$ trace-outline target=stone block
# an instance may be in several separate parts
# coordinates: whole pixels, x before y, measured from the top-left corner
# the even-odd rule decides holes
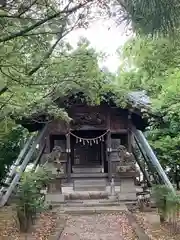
[[[65,200],[65,196],[63,194],[57,193],[53,193],[51,194],[47,194],[45,197],[45,201],[48,203],[63,203]]]
[[[149,222],[152,226],[157,227],[160,225],[160,217],[158,213],[154,212],[149,212],[151,213],[144,213],[145,215],[145,220]]]
[[[112,201],[116,201],[117,200],[117,196],[115,195],[110,195],[109,194],[108,199]]]
[[[118,196],[118,200],[121,201],[136,201],[137,200],[136,193],[119,193]]]
[[[74,184],[73,185],[74,191],[105,191],[106,189],[106,180],[104,179],[85,179],[83,180],[74,180]]]
[[[129,178],[131,179],[125,178],[127,179],[122,179],[121,182],[121,192],[124,193],[132,193],[136,192],[136,188],[134,183],[134,179]]]

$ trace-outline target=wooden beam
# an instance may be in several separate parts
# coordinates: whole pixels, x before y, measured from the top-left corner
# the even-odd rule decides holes
[[[111,123],[110,112],[108,112],[107,119],[107,127],[109,130],[108,134],[107,132],[106,148],[106,153],[108,164],[108,176],[110,182],[112,178],[112,169],[111,154],[111,149],[112,151],[111,144],[111,133],[110,129]]]
[[[128,133],[128,129],[119,129],[117,130],[111,130],[111,133],[116,134],[127,134]]]
[[[70,181],[71,175],[71,148],[70,139],[70,135],[69,132],[66,136],[66,146],[67,160],[67,175],[68,181]]]
[[[112,176],[112,169],[111,154],[111,133],[110,130],[107,134],[107,152],[108,166],[108,177],[111,182]]]
[[[129,113],[128,116],[128,133],[127,131],[128,137],[128,152],[132,152],[132,124],[131,117],[131,113]]]

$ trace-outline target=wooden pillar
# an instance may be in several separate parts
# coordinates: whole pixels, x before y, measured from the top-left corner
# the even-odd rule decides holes
[[[111,154],[111,150],[112,152],[111,145],[111,134],[110,130],[107,134],[107,152],[108,166],[108,177],[110,182],[112,178],[112,169]]]
[[[67,175],[68,183],[70,181],[71,175],[71,155],[70,157],[71,151],[70,136],[69,132],[66,136],[66,145],[67,159]]]
[[[132,152],[132,124],[131,117],[131,113],[129,113],[128,116],[128,152]]]
[[[100,152],[101,150],[100,154],[101,162],[102,171],[104,174],[104,157],[103,146],[103,142],[100,142]]]
[[[107,145],[106,143],[107,147],[106,151],[107,153],[108,169],[108,177],[110,182],[112,178],[112,166],[111,159],[111,155],[110,155],[112,150],[111,145],[111,133],[110,128],[111,126],[110,119],[111,121],[110,116],[110,112],[108,112],[107,121],[107,127],[109,131],[107,134]]]

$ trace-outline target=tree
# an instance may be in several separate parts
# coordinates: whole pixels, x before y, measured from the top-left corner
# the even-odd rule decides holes
[[[39,112],[45,112],[55,118],[62,118],[68,121],[67,113],[55,103],[55,99],[61,97],[65,96],[70,93],[84,92],[87,98],[87,100],[93,104],[99,102],[103,83],[111,82],[113,76],[108,71],[104,72],[100,69],[98,63],[99,59],[103,58],[103,53],[99,53],[92,49],[86,39],[81,39],[77,48],[74,49],[68,44],[61,46],[61,52],[57,51],[54,56],[51,56],[48,61],[48,64],[43,66],[40,71],[34,72],[34,82],[29,82],[27,86],[18,84],[11,87],[11,92],[8,91],[0,96],[0,102],[4,104],[1,110],[1,114],[5,116],[9,113],[10,116],[17,119],[21,119],[22,116],[31,116]]]
[[[179,18],[180,8],[178,0],[150,0],[152,1],[144,0],[126,0],[128,1],[121,0],[117,0],[116,4],[120,6],[119,10],[116,14],[120,22],[125,21],[128,25],[128,23],[132,25],[132,29],[138,33],[147,35],[148,34],[155,35],[161,33],[168,35],[174,34],[179,26]]]
[[[57,83],[52,80],[57,78],[52,73],[51,78],[47,80],[49,65],[57,64],[57,61],[53,59],[58,55],[59,59],[61,58],[60,64],[65,61],[66,55],[64,49],[65,44],[63,40],[68,33],[78,27],[87,27],[92,18],[96,18],[95,9],[106,17],[108,12],[112,18],[113,11],[123,21],[131,21],[135,31],[139,33],[139,28],[144,33],[163,31],[169,31],[177,26],[179,6],[176,0],[170,1],[160,1],[154,0],[150,2],[145,0],[137,1],[108,1],[90,0],[76,1],[76,0],[64,2],[52,0],[12,1],[7,0],[0,8],[0,23],[1,27],[0,48],[0,60],[1,64],[0,71],[0,94],[1,100],[0,105],[1,117],[2,119],[10,113],[10,109],[6,108],[7,104],[12,105],[12,99],[18,99],[24,102],[25,96],[28,102],[32,105],[40,99],[50,95],[52,90],[51,86]],[[121,11],[114,10],[114,6],[119,6]],[[17,110],[19,103],[15,107]],[[161,21],[156,20],[160,17]],[[30,92],[31,97],[27,96]],[[68,53],[68,58],[71,56]]]
[[[121,84],[126,85],[128,88],[133,89],[147,90],[152,99],[152,114],[156,116],[154,120],[151,116],[151,127],[148,138],[158,157],[161,163],[167,170],[170,169],[171,178],[176,182],[178,189],[179,187],[179,172],[180,158],[179,160],[180,153],[179,144],[180,134],[179,136],[180,129],[179,125],[180,117],[180,107],[179,103],[180,97],[179,76],[180,72],[179,68],[180,60],[179,54],[180,46],[178,38],[173,41],[169,38],[162,37],[157,39],[148,37],[134,38],[124,46],[124,51],[121,57],[123,58],[123,63],[120,68],[121,74],[117,77],[117,82],[121,87]]]
[[[69,32],[79,27],[85,27],[88,23],[88,17],[90,16],[92,8],[92,3],[97,6],[98,2],[90,0],[80,1],[68,1],[63,2],[47,0],[40,0],[29,1],[23,0],[25,1],[6,1],[6,4],[0,7],[0,24],[1,28],[0,47],[0,60],[1,64],[0,71],[0,95],[2,95],[5,100],[0,108],[4,108],[4,104],[12,99],[16,94],[25,94],[26,87],[32,87],[32,85],[37,85],[36,80],[37,80],[36,72],[40,70],[44,71],[43,66],[47,67],[50,63],[48,61],[54,51],[58,49],[60,54],[64,44],[63,39]],[[41,84],[48,89],[47,84],[43,84],[43,79],[37,84]],[[21,91],[19,92],[19,87],[21,87]]]

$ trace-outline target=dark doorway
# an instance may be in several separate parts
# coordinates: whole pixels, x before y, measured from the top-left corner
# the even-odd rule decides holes
[[[87,169],[87,171],[91,172],[95,171],[100,172],[105,172],[107,171],[106,162],[106,156],[105,152],[106,148],[106,140],[105,136],[103,140],[93,141],[90,142],[77,140],[76,136],[71,136],[71,155],[72,171],[73,169],[82,168]],[[93,139],[98,137],[102,135],[105,131],[93,130],[89,131],[85,130],[81,130],[79,131],[74,131],[73,134],[83,139]]]

